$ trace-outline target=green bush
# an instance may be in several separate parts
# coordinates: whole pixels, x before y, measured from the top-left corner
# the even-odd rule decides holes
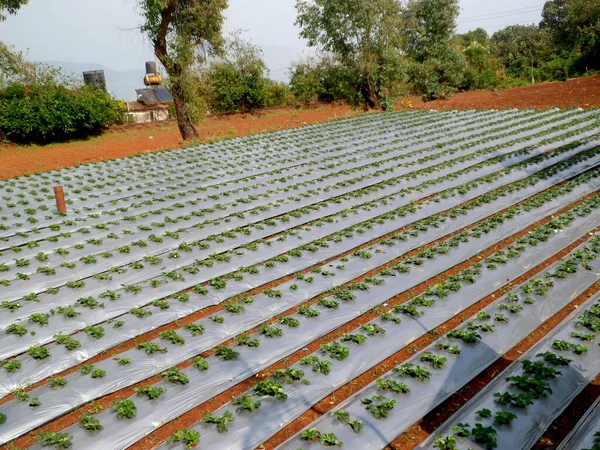
[[[355,90],[351,88],[351,78],[348,70],[331,58],[323,55],[320,59],[293,64],[290,70],[292,74],[290,82],[290,88],[297,105],[307,105],[318,102],[329,103],[339,101],[350,101],[354,100]]]
[[[121,104],[106,93],[92,86],[74,86],[64,85],[53,80],[26,85],[16,82],[0,90],[0,133],[11,141],[25,143],[48,143],[78,138],[82,138],[99,133],[105,127],[122,121],[123,117]]]
[[[426,101],[449,98],[452,94],[456,92],[463,81],[465,66],[465,60],[455,52],[449,51],[436,56],[432,56],[428,58],[421,63],[417,62],[412,63],[409,68],[409,73],[413,87],[419,92],[423,94],[423,100]]]
[[[274,80],[267,79],[264,86],[265,106],[269,107],[288,106],[293,104],[293,97],[292,93],[290,89],[285,83],[273,81]]]

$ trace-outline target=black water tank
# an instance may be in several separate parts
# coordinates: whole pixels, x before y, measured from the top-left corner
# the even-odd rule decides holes
[[[155,61],[148,61],[145,63],[146,73],[147,74],[154,74],[158,73],[158,69],[157,64]]]
[[[89,71],[83,72],[84,83],[87,85],[91,84],[102,90],[107,92],[105,75],[103,70],[95,70],[93,71]]]

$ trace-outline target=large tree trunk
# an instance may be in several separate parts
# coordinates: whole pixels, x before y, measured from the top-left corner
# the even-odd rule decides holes
[[[163,65],[171,78],[172,88],[172,94],[174,101],[179,129],[183,139],[188,140],[198,137],[198,134],[187,112],[185,93],[184,88],[181,83],[181,78],[184,72],[184,68],[170,57],[168,53],[167,40],[167,35],[173,12],[174,12],[177,5],[178,0],[170,0],[168,6],[161,11],[161,22],[156,37],[153,41],[155,55]]]
[[[172,94],[174,101],[178,125],[181,135],[184,140],[188,140],[196,138],[199,136],[197,131],[189,117],[185,103],[185,95],[179,82],[174,82],[172,90]]]

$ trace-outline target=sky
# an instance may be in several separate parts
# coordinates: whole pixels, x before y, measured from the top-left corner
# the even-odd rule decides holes
[[[154,59],[150,45],[138,30],[140,19],[136,0],[29,0],[29,4],[25,6],[15,15],[0,23],[0,38],[5,44],[14,46],[16,50],[24,51],[30,60],[60,62],[70,70],[81,71],[89,65],[89,69],[103,68],[109,70],[113,79],[119,76],[116,72],[128,72],[123,78],[142,77],[144,61]],[[272,78],[286,82],[288,78],[287,69],[292,61],[308,56],[312,51],[299,36],[299,30],[294,24],[296,15],[295,0],[229,0],[229,7],[226,11],[225,33],[242,29],[244,38],[261,47]],[[492,33],[508,25],[539,23],[544,0],[460,0],[461,12],[458,21],[458,32],[464,32],[480,26]],[[119,86],[119,98],[125,98],[124,87]],[[107,73],[107,81],[111,90],[111,81]]]

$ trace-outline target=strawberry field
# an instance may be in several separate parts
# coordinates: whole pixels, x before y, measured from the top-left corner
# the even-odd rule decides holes
[[[600,372],[600,233],[600,110],[510,110],[381,113],[172,151],[147,154],[0,181],[0,445],[4,448],[147,449],[314,449],[324,447],[362,449],[407,448],[450,449],[530,449]],[[600,445],[597,401],[572,427],[561,448],[576,449]],[[52,186],[63,185],[69,212],[56,213]],[[446,403],[465,390],[473,393],[452,410]],[[475,387],[475,380],[500,363],[502,368]],[[431,416],[444,418],[434,426],[423,426]]]

